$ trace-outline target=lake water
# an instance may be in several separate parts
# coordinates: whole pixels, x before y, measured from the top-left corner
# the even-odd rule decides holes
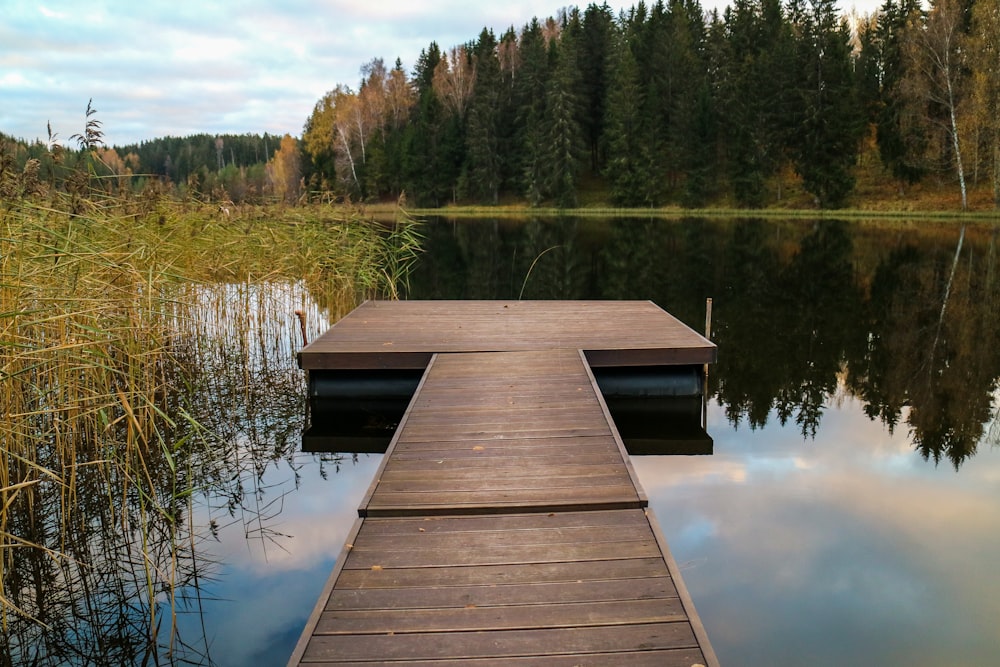
[[[723,666],[881,665],[972,666],[1000,664],[1000,581],[992,567],[1000,561],[1000,391],[1000,251],[996,226],[969,226],[959,254],[957,224],[885,222],[877,225],[824,221],[582,219],[428,221],[425,252],[407,290],[409,298],[650,299],[700,331],[704,326],[706,297],[713,298],[713,335],[720,361],[711,368],[707,422],[715,453],[701,456],[637,456],[632,459]],[[174,656],[221,665],[281,665],[285,662],[334,564],[381,456],[298,452],[304,419],[304,383],[293,361],[298,329],[290,310],[305,307],[314,337],[335,319],[300,285],[252,289],[221,286],[213,298],[236,302],[253,315],[244,341],[220,338],[216,379],[206,385],[201,413],[228,441],[235,459],[190,514],[199,586],[184,586]],[[39,664],[101,664],[99,649],[79,650],[114,625],[102,615],[65,614],[77,623],[60,622]],[[139,581],[108,575],[86,594],[127,607]],[[85,595],[52,582],[54,598]]]

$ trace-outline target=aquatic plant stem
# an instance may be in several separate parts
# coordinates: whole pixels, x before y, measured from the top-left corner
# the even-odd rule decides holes
[[[528,271],[525,276],[518,298],[518,301],[522,300],[523,294],[528,280],[535,266],[542,256],[553,250],[564,247],[560,244],[546,249],[537,255],[530,266]]]

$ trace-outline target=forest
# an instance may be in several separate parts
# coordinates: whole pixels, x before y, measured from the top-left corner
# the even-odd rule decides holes
[[[453,202],[496,204],[511,198],[572,208],[589,188],[603,189],[610,204],[625,207],[733,205],[752,208],[775,204],[786,186],[796,184],[810,194],[814,206],[835,208],[845,205],[853,193],[860,156],[870,151],[901,191],[927,178],[945,179],[961,193],[961,208],[967,208],[967,180],[991,185],[994,206],[1000,201],[1000,54],[995,36],[1000,33],[1000,4],[995,0],[935,0],[926,11],[918,0],[888,0],[873,16],[841,17],[833,0],[736,0],[722,12],[705,12],[696,0],[671,0],[650,5],[641,2],[616,18],[606,5],[570,10],[498,36],[485,28],[475,40],[444,51],[434,42],[422,52],[411,76],[377,58],[364,66],[358,91],[339,85],[319,100],[304,129],[303,140],[315,187],[330,188],[359,199],[390,197],[404,192],[422,205],[438,206]]]
[[[110,147],[76,134],[65,148],[50,129],[49,142],[28,143],[0,135],[0,158],[13,170],[32,172],[20,182],[58,188],[81,164],[109,190],[139,191],[151,187],[202,200],[246,202],[320,199],[361,202],[406,200],[416,206],[524,204],[567,207],[600,205],[632,208],[775,207],[839,208],[881,197],[904,199],[913,189],[929,183],[954,194],[954,208],[968,209],[970,193],[979,193],[979,207],[1000,207],[1000,6],[1000,0],[935,0],[926,8],[917,0],[888,0],[870,16],[842,16],[833,0],[736,0],[723,10],[704,11],[697,0],[639,3],[615,17],[607,4],[568,9],[498,35],[486,28],[467,43],[444,49],[432,41],[421,53],[411,72],[378,56],[362,66],[357,90],[339,82],[317,102],[299,138],[255,134],[158,138],[135,145]],[[858,190],[860,172],[890,185],[877,192]],[[87,124],[98,123],[88,105]]]
[[[30,143],[0,134],[0,194],[12,198],[52,190],[82,194],[94,188],[116,195],[150,192],[203,201],[261,203],[276,198],[285,199],[288,180],[292,181],[297,200],[301,182],[299,142],[290,136],[281,137],[266,134],[220,135],[199,134],[183,137],[162,137],[130,145],[112,147],[104,145],[102,125],[94,109],[87,107],[85,132],[72,136],[65,142],[50,129],[48,141]],[[80,174],[90,174],[89,182],[79,183]]]

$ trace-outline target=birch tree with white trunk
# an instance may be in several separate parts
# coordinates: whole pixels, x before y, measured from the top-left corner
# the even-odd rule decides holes
[[[909,27],[909,38],[905,43],[908,71],[904,86],[904,92],[912,103],[923,103],[928,106],[927,121],[942,126],[951,145],[951,160],[957,173],[961,194],[961,210],[967,210],[968,200],[959,123],[960,105],[964,102],[963,49],[965,38],[963,30],[963,11],[959,0],[938,0],[932,6],[929,13],[912,21]],[[943,118],[937,117],[930,106],[935,105],[942,110]]]

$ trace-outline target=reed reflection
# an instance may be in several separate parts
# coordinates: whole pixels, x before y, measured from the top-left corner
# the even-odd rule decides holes
[[[174,310],[163,314],[174,332],[160,369],[166,390],[160,396],[157,438],[128,437],[135,424],[125,417],[104,425],[103,437],[63,433],[41,413],[34,426],[50,434],[35,462],[15,461],[11,478],[27,478],[27,467],[61,460],[60,439],[76,436],[73,484],[56,479],[24,486],[6,498],[6,531],[24,541],[4,553],[3,592],[6,607],[0,665],[36,665],[213,664],[205,619],[181,622],[184,615],[202,616],[204,598],[219,570],[213,554],[218,533],[224,525],[239,524],[252,549],[270,550],[278,537],[274,527],[286,490],[269,489],[263,481],[268,469],[285,465],[297,476],[294,454],[299,448],[305,399],[304,380],[293,359],[301,337],[293,310],[306,309],[314,337],[327,321],[303,284],[246,284],[184,285],[196,294],[173,300]],[[319,466],[338,466],[340,456],[321,457]],[[108,451],[101,447],[135,448],[131,451]],[[144,448],[157,450],[157,456],[145,456]]]

